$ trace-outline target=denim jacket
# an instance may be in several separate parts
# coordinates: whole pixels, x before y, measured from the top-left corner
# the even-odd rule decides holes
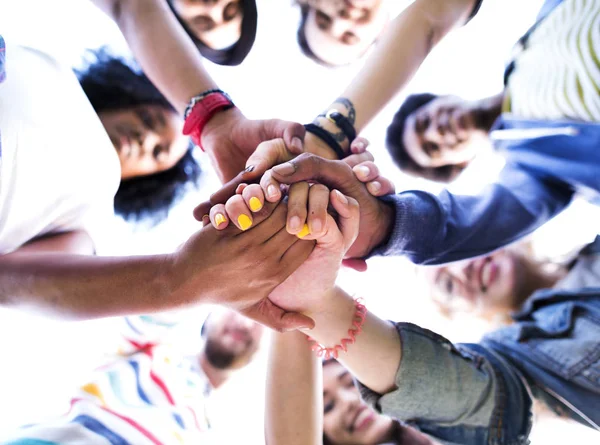
[[[396,326],[402,343],[402,359],[396,378],[397,389],[385,395],[375,393],[359,383],[363,398],[381,412],[413,425],[446,444],[524,445],[529,443],[528,438],[531,426],[532,395],[544,402],[552,408],[600,431],[600,316],[600,288],[586,288],[575,291],[561,290],[546,290],[535,293],[515,319],[515,324],[489,334],[478,344],[453,344],[435,333],[411,324],[397,322]]]

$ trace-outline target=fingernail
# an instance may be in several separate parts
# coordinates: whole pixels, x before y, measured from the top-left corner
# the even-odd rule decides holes
[[[368,187],[372,193],[376,193],[381,189],[381,185],[380,182],[376,181],[373,181],[368,184]]]
[[[339,190],[335,190],[337,198],[338,198],[340,202],[346,205],[348,204],[348,200],[345,195],[342,194]]]
[[[354,144],[354,147],[356,147],[356,149],[361,150],[365,148],[365,146],[364,142],[360,141]]]
[[[247,172],[251,172],[253,171],[255,167],[254,165],[249,165],[251,166],[247,166],[244,170],[244,172],[249,173]]]
[[[249,204],[252,211],[255,212],[259,211],[262,208],[262,204],[260,200],[256,197],[251,197],[249,201]]]
[[[243,214],[242,214],[238,216],[237,220],[240,227],[243,231],[247,230],[252,225],[252,221],[251,220],[247,215]]]
[[[278,189],[272,184],[267,187],[267,195],[272,198],[278,196]]]
[[[226,219],[223,214],[219,213],[218,212],[215,216],[215,222],[218,228],[218,226],[219,226],[226,221]]]
[[[303,151],[303,145],[302,140],[298,137],[293,137],[291,143],[292,147],[296,150],[299,151]]]
[[[292,216],[289,221],[289,229],[292,231],[296,231],[300,229],[302,223],[299,217],[297,216]]]
[[[274,172],[283,176],[287,176],[292,175],[295,171],[296,170],[294,164],[290,162],[286,162],[286,163],[281,164],[274,167],[272,169]]]
[[[296,234],[297,237],[301,239],[302,239],[311,233],[307,224],[304,224],[301,231]]]
[[[323,226],[320,220],[318,219],[316,219],[311,222],[311,232],[314,233],[320,233]]]
[[[210,220],[210,218],[208,214],[204,214],[206,215],[203,215],[201,219],[203,224],[207,224]]]
[[[364,166],[356,166],[354,169],[358,176],[365,178],[369,176],[370,170],[368,167]]]

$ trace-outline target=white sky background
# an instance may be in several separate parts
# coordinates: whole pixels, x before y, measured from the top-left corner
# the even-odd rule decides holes
[[[0,309],[0,434],[23,424],[35,422],[64,411],[74,387],[99,360],[112,342],[114,319],[80,323],[63,323]],[[240,67],[220,67],[207,63],[209,71],[247,116],[253,118],[277,117],[307,123],[343,91],[361,65],[330,71],[305,59],[296,45],[295,36],[299,15],[289,0],[259,0],[259,29],[256,43],[249,57]],[[382,171],[395,181],[398,189],[419,188],[435,191],[437,186],[401,175],[389,160],[383,144],[386,128],[406,93],[426,91],[455,94],[472,99],[497,93],[502,87],[503,70],[513,44],[532,24],[542,0],[485,0],[480,13],[469,25],[455,32],[436,48],[407,89],[391,103],[363,133],[372,143],[372,150]],[[73,65],[79,65],[83,49],[109,43],[120,51],[127,50],[115,26],[88,2],[83,0],[0,0],[0,34],[43,49]],[[366,298],[369,309],[387,318],[414,322],[439,332],[455,341],[477,341],[487,326],[466,318],[450,323],[434,312],[415,279],[412,266],[403,259],[386,259],[371,260],[367,274],[343,271],[341,281],[347,289]],[[216,429],[222,432],[222,443],[262,444],[265,353],[264,349],[260,358],[214,397],[211,406],[214,411]],[[171,251],[199,226],[190,215],[194,206],[219,185],[206,159],[201,155],[205,173],[199,192],[190,194],[173,212],[169,221],[149,232],[139,231],[133,233],[121,222],[114,224],[101,251],[105,254],[138,254]],[[536,244],[544,254],[559,254],[592,238],[600,221],[600,210],[579,202],[536,235]],[[598,443],[599,436],[582,427],[555,420],[546,420],[535,429],[532,439],[535,445],[563,444],[575,437],[579,444]],[[453,188],[462,193],[473,193],[497,173],[502,164],[492,154],[477,162]],[[399,9],[406,1],[396,0],[394,8]]]

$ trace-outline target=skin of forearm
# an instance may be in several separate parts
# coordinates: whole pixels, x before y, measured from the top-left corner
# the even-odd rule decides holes
[[[320,445],[322,441],[322,419],[323,407],[322,384],[322,363],[310,349],[305,335],[297,331],[283,334],[272,334],[271,345],[267,374],[266,408],[265,419],[265,440],[267,445]]]
[[[57,253],[21,253],[17,255],[8,254],[0,257],[0,305],[17,308],[65,319],[80,320],[100,317],[154,312],[173,308],[183,304],[171,291],[170,260],[168,255],[129,257],[98,257]]]
[[[350,119],[358,134],[393,97],[407,84],[431,50],[451,29],[465,21],[472,7],[473,0],[456,0],[439,2],[439,0],[417,0],[409,6],[388,26],[363,68],[355,79],[339,98],[330,105],[328,109],[335,109]],[[324,117],[318,117],[315,122],[333,134],[339,133],[337,126]],[[349,143],[347,140],[341,144],[343,148],[347,148]],[[349,101],[352,106],[351,110],[344,102]]]
[[[191,97],[203,91],[217,87],[203,67],[201,55],[164,0],[114,0],[111,7],[100,5],[116,22],[143,70],[158,88],[178,111],[183,113]],[[93,0],[97,3],[106,3],[106,0]]]
[[[361,333],[356,336],[356,342],[348,346],[348,352],[340,352],[338,360],[345,365],[360,382],[379,394],[385,394],[396,388],[395,378],[401,361],[401,343],[398,333],[392,324],[380,319],[369,311],[364,324]],[[356,310],[354,300],[344,291],[338,287],[326,298],[327,303],[324,310],[314,313],[306,314],[315,320],[315,328],[307,334],[326,347],[332,347],[348,336],[348,331],[351,327],[352,320]]]

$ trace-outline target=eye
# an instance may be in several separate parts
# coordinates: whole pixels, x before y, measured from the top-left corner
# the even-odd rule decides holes
[[[168,153],[168,149],[163,146],[159,144],[154,147],[153,152],[153,156],[155,160],[159,160],[163,157]]]
[[[334,407],[334,403],[332,400],[324,405],[324,413],[326,414],[332,411]]]
[[[331,17],[330,17],[321,11],[317,10],[315,20],[318,27],[322,30],[326,30],[330,28],[332,21]]]
[[[231,21],[241,13],[241,6],[239,2],[232,2],[228,4],[227,5],[223,11],[223,19],[226,21]]]
[[[454,289],[454,283],[453,279],[449,276],[448,275],[445,279],[444,285],[444,289],[448,296],[452,296]]]

